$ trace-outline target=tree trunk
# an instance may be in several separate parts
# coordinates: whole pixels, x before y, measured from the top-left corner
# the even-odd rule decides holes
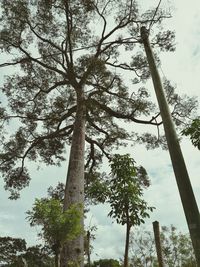
[[[154,236],[156,248],[157,256],[159,267],[164,267],[164,263],[163,258],[162,249],[160,237],[159,222],[155,221],[154,223],[153,221]]]
[[[60,254],[58,251],[55,255],[55,267],[60,267]]]
[[[64,210],[67,210],[71,205],[76,204],[80,204],[80,211],[83,215],[84,197],[84,158],[85,136],[85,109],[84,94],[82,88],[79,89],[81,90],[77,90],[77,108],[72,139],[68,170],[65,192],[64,203]],[[66,243],[64,246],[61,257],[61,267],[84,267],[84,238],[83,233],[72,241]],[[82,215],[81,225],[82,223],[82,230],[84,227],[84,219]]]
[[[189,177],[187,170],[177,136],[172,119],[171,115],[162,86],[162,83],[158,72],[153,54],[148,38],[148,33],[145,27],[141,27],[141,35],[144,46],[146,53],[155,90],[161,114],[166,137],[170,155],[178,187],[182,203],[190,234],[193,246],[198,267],[200,267],[200,217],[198,208]]]
[[[128,267],[129,263],[129,258],[128,260],[129,252],[129,244],[130,240],[129,242],[130,236],[130,231],[131,227],[128,222],[126,225],[126,235],[125,246],[124,261],[124,267]]]
[[[88,267],[91,267],[90,252],[90,232],[88,229],[87,234],[87,255],[88,263]]]

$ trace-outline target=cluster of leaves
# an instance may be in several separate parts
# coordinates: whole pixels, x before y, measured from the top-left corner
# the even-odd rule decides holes
[[[67,210],[63,212],[62,204],[60,200],[51,198],[53,199],[36,199],[34,204],[32,210],[27,212],[27,217],[29,221],[31,226],[36,226],[38,225],[42,227],[42,229],[39,235],[43,238],[46,243],[53,248],[54,251],[59,251],[63,243],[68,240],[72,240],[78,236],[83,231],[80,221],[82,217],[79,205],[73,205]]]
[[[5,237],[0,237],[0,262],[10,264],[17,261],[17,254],[21,254],[25,252],[26,248],[26,244],[25,240],[17,238]]]
[[[197,119],[194,119],[190,125],[182,131],[182,135],[189,136],[192,143],[192,144],[200,150],[200,118],[195,118]]]
[[[119,262],[120,261],[118,261],[114,259],[101,259],[97,261],[94,261],[91,265],[91,267],[99,267],[97,266],[106,267],[119,267],[121,266]],[[88,267],[86,264],[85,267]]]

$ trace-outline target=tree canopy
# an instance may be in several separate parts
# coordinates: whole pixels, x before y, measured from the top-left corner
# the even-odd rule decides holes
[[[150,76],[147,60],[143,52],[140,35],[140,27],[144,24],[150,33],[153,28],[152,42],[155,49],[166,51],[174,51],[174,33],[168,30],[164,32],[161,26],[162,20],[171,16],[160,8],[160,2],[157,6],[143,12],[136,1],[130,0],[104,0],[100,1],[92,0],[53,0],[45,1],[41,0],[33,1],[21,0],[11,1],[1,0],[1,6],[0,47],[3,59],[0,67],[12,67],[12,74],[5,76],[4,82],[0,89],[6,104],[0,108],[1,128],[1,140],[0,167],[5,183],[5,188],[11,192],[11,198],[19,198],[19,191],[28,185],[31,179],[28,167],[30,161],[50,165],[60,166],[61,162],[66,159],[66,145],[71,146],[64,200],[64,211],[72,205],[80,203],[83,210],[84,194],[84,172],[91,173],[97,169],[104,155],[109,159],[112,149],[124,144],[129,140],[137,142],[147,143],[147,147],[165,146],[165,139],[158,130],[158,136],[147,133],[140,134],[126,130],[120,123],[121,121],[158,127],[162,124],[159,111],[153,102],[145,85]],[[170,83],[166,82],[165,87],[171,109],[177,125],[181,123],[181,118],[188,116],[195,107],[196,102],[192,98],[184,100],[178,97]],[[65,251],[65,261],[71,262],[78,258],[82,261],[83,249],[83,235],[74,244],[70,244]]]
[[[148,65],[141,49],[139,33],[140,25],[145,24],[149,27],[160,25],[163,18],[170,16],[162,10],[153,9],[141,14],[136,1],[65,1],[61,0],[53,1],[32,1],[18,0],[13,2],[1,1],[1,9],[0,46],[5,62],[1,63],[1,67],[12,67],[12,75],[5,75],[4,85],[1,87],[7,106],[1,107],[2,133],[3,143],[1,144],[0,167],[6,183],[5,187],[10,190],[14,198],[19,196],[18,191],[29,184],[30,178],[27,166],[28,162],[38,160],[48,165],[52,164],[59,165],[64,158],[66,145],[71,143],[77,105],[77,89],[84,88],[84,103],[86,107],[86,157],[85,167],[89,172],[100,162],[103,155],[108,156],[112,148],[123,143],[132,136],[132,140],[146,142],[148,146],[156,146],[163,143],[163,138],[158,138],[149,134],[129,133],[117,122],[121,119],[131,122],[158,126],[162,123],[158,120],[159,113],[155,109],[155,105],[151,102],[150,93],[139,81],[145,82],[149,77]],[[161,33],[158,29],[153,39],[154,46],[166,50],[173,50],[174,33],[169,31]],[[166,83],[170,104],[174,105],[173,115],[178,119],[176,111],[183,107],[179,113],[182,117],[191,110],[186,110],[170,84]],[[132,82],[126,83],[118,70],[129,71]],[[5,134],[7,121],[11,124],[12,130],[10,136]],[[127,63],[123,58],[127,57]]]

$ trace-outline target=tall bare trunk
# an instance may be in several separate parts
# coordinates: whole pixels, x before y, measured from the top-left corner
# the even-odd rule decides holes
[[[84,158],[85,136],[85,108],[84,95],[83,91],[77,91],[77,108],[72,140],[69,162],[67,178],[66,183],[64,203],[64,210],[67,210],[71,205],[76,204],[80,204],[80,211],[83,215],[84,195]],[[84,237],[82,233],[81,235],[76,238],[76,239],[65,244],[61,258],[61,267],[84,267]],[[81,221],[82,227],[84,227],[83,216]]]
[[[141,29],[141,35],[145,50],[154,86],[155,91],[160,109],[161,114],[166,137],[170,155],[180,195],[191,238],[196,258],[197,266],[200,267],[200,217],[198,208],[189,177],[185,163],[179,143],[177,135],[174,126],[171,115],[165,95],[163,89],[162,84],[159,73],[157,69],[154,56],[148,38],[148,33],[144,25]]]

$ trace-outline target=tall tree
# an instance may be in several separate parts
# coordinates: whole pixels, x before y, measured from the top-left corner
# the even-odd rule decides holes
[[[168,147],[171,160],[177,184],[182,204],[191,238],[196,258],[197,265],[200,266],[200,219],[198,206],[195,197],[187,169],[181,149],[176,131],[174,125],[167,101],[164,92],[160,76],[157,68],[156,63],[150,43],[148,39],[149,33],[145,26],[141,26],[141,35],[144,46],[150,69],[154,87],[156,95],[160,110],[161,116],[163,120],[163,124]]]
[[[144,14],[140,14],[136,1],[131,1],[104,0],[100,1],[88,0],[75,1],[65,0],[33,1],[21,0],[11,1],[1,0],[1,7],[0,46],[5,60],[0,66],[5,67],[12,66],[13,74],[6,77],[4,84],[1,88],[8,108],[1,107],[0,111],[2,138],[0,160],[0,166],[5,182],[5,188],[11,190],[11,198],[19,197],[19,190],[28,185],[30,181],[27,164],[30,160],[34,161],[38,159],[48,165],[59,165],[65,158],[64,154],[67,143],[71,145],[70,155],[64,201],[64,211],[74,204],[83,204],[84,198],[84,157],[86,170],[90,172],[100,163],[103,155],[108,156],[113,146],[118,146],[131,136],[122,128],[118,124],[118,120],[122,119],[126,121],[149,125],[159,126],[163,123],[158,120],[159,112],[155,115],[155,107],[149,98],[149,94],[143,85],[137,90],[135,84],[148,79],[149,73],[146,60],[141,51],[140,36],[139,30],[141,24],[149,26],[160,24],[163,18],[167,16],[164,12],[157,12],[154,16],[154,10],[149,10]],[[83,267],[83,234],[75,240],[67,243],[63,252],[63,267],[77,260]],[[169,30],[163,34],[157,33],[154,40],[154,46],[158,45],[161,49],[173,50],[171,43],[174,36]],[[157,146],[163,143],[163,138],[145,134],[141,136],[134,134],[134,139],[144,142],[151,146]],[[124,84],[118,70],[131,71],[131,76],[134,80],[133,89],[127,90],[130,83]],[[120,52],[126,53],[135,48],[139,47],[138,53],[126,62],[120,57]],[[175,117],[177,114],[176,110],[180,108],[180,99],[175,100],[175,94],[170,92]],[[6,122],[11,122],[12,132],[8,137],[4,131]],[[85,140],[87,144],[85,150]]]
[[[149,217],[149,212],[153,212],[153,207],[148,206],[146,201],[143,198],[143,189],[149,186],[149,182],[146,171],[143,167],[137,168],[133,159],[131,159],[129,155],[123,155],[123,156],[116,154],[113,158],[111,164],[111,168],[112,178],[110,181],[109,189],[110,191],[108,202],[111,206],[111,210],[108,215],[115,219],[119,223],[126,226],[126,237],[125,246],[124,263],[124,267],[129,267],[128,257],[130,238],[130,232],[132,227],[144,223],[145,218]]]

